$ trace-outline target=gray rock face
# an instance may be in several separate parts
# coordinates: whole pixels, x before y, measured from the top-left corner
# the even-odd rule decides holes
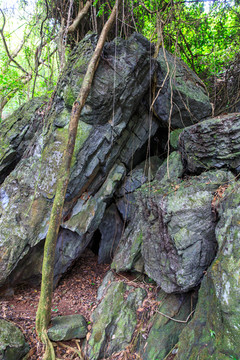
[[[46,97],[41,97],[39,98],[35,98],[23,105],[10,116],[0,123],[0,185],[5,178],[13,169],[17,164],[37,131],[42,128],[43,125],[44,101],[46,102]]]
[[[13,325],[13,324],[2,319],[0,319],[0,359],[3,360],[19,360],[23,358],[27,353],[30,349],[28,344],[26,343],[23,335],[19,328]]]
[[[152,181],[155,175],[157,170],[163,161],[157,156],[153,156],[138,165],[128,173],[120,187],[115,194],[117,198],[116,202],[118,209],[122,216],[125,222],[130,220],[134,214],[136,206],[136,201],[134,195],[134,191],[142,185],[148,181]]]
[[[61,316],[55,317],[52,321],[52,327],[48,329],[48,335],[51,341],[65,341],[73,339],[78,339],[85,338],[87,331],[87,324],[85,319],[82,315],[76,314],[75,315]]]
[[[125,283],[116,281],[111,283],[104,298],[92,315],[93,324],[92,331],[88,344],[87,355],[89,360],[96,360],[106,358],[114,353],[122,350],[130,343],[134,329],[137,323],[137,316],[136,311],[141,305],[146,294],[145,290],[126,285]]]
[[[144,262],[142,258],[142,249],[143,233],[147,234],[149,225],[141,215],[139,198],[138,193],[140,190],[132,193],[127,193],[124,197],[117,201],[118,208],[121,210],[122,214],[126,214],[126,219],[130,221],[121,239],[116,253],[112,263],[112,269],[114,269],[118,272],[124,271],[135,270],[140,272],[144,272]],[[181,161],[180,153],[174,152],[169,157],[169,159],[164,161],[159,168],[155,167],[154,174],[155,172],[155,178],[158,183],[164,185],[169,182],[168,174],[170,179],[175,181],[176,184],[181,182],[180,178],[183,173],[183,167]],[[131,173],[126,177],[125,184],[138,184],[141,182],[131,181]],[[125,188],[128,189],[124,183],[116,194],[124,194]],[[142,164],[141,167],[137,168],[136,174],[138,175],[141,168],[143,172]],[[147,180],[141,172],[141,179],[144,179],[143,184]],[[135,173],[135,168],[133,171],[133,180]],[[145,192],[148,193],[147,187]],[[134,190],[138,190],[136,186]],[[130,189],[132,189],[131,185]],[[149,189],[150,191],[151,185]]]
[[[143,267],[141,251],[144,224],[142,220],[138,215],[139,208],[136,205],[135,210],[135,216],[133,216],[130,223],[126,229],[120,241],[117,251],[115,255],[112,263],[111,268],[116,270],[118,272],[124,271],[135,270],[141,272],[143,271]]]
[[[204,118],[210,116],[212,111],[210,102],[204,85],[194,72],[180,59],[169,54],[166,50],[160,49],[157,61],[159,66],[157,74],[157,86],[156,90],[157,98],[154,104],[154,112],[161,121],[164,126],[168,126],[169,120],[169,116],[171,115],[170,123],[172,128],[183,128],[198,122]],[[171,96],[173,105],[171,112]]]
[[[238,359],[240,352],[240,307],[239,303],[240,291],[239,279],[240,273],[240,226],[239,222],[240,214],[240,184],[234,182],[224,193],[222,198],[216,204],[218,208],[220,219],[216,227],[216,236],[219,247],[217,256],[203,280],[199,294],[199,299],[194,318],[184,330],[181,335],[178,346],[179,352],[177,357],[181,360],[190,359],[194,360],[201,354],[200,358],[204,360],[213,359]]]
[[[113,203],[106,211],[99,226],[99,230],[101,234],[101,239],[99,247],[98,258],[98,263],[111,263],[114,256],[115,250],[117,249],[123,230],[123,222],[119,214],[116,206]]]
[[[227,167],[235,170],[239,173],[240,169],[240,114],[231,114],[207,120],[183,130],[180,136],[179,145],[179,149],[182,155],[182,158],[185,169],[191,173],[196,173],[213,168],[218,168]]]
[[[157,121],[153,120],[149,135],[149,116],[143,105],[138,104],[148,89],[151,76],[149,74],[151,56],[149,43],[142,36],[134,35],[130,40],[117,40],[117,64],[113,63],[113,55],[114,43],[106,44],[95,78],[92,90],[79,122],[75,149],[72,162],[71,177],[66,197],[62,227],[72,233],[66,232],[66,242],[60,235],[57,248],[60,258],[56,260],[55,278],[58,282],[62,270],[67,268],[87,245],[101,221],[108,203],[130,164],[143,155],[144,145],[150,136],[154,135],[158,127]],[[85,38],[71,55],[69,62],[64,71],[46,123],[46,127],[43,133],[39,133],[33,144],[29,144],[22,159],[0,187],[0,286],[15,279],[11,275],[21,262],[21,270],[16,278],[21,282],[21,274],[27,274],[33,262],[33,258],[26,261],[27,257],[41,252],[40,244],[45,238],[48,228],[48,222],[56,187],[59,165],[67,142],[69,110],[76,97],[82,82],[82,76],[96,44],[96,37],[91,35]],[[71,250],[67,238],[71,238],[77,246],[75,250]],[[112,90],[113,80],[116,86]],[[37,278],[37,269],[33,275]]]
[[[228,182],[232,175],[224,171],[220,171],[213,172],[207,172],[197,177],[193,177],[181,183],[171,182],[167,184],[153,182],[151,185],[151,194],[148,188],[141,187],[140,200],[143,218],[147,225],[143,227],[142,253],[144,260],[145,272],[159,284],[165,292],[169,293],[174,292],[186,292],[200,283],[204,272],[211,263],[216,254],[217,248],[217,242],[215,236],[215,219],[211,208],[212,194],[221,185]]]
[[[140,353],[143,360],[153,360],[164,359],[178,342],[179,336],[187,324],[183,321],[186,321],[190,313],[192,312],[195,301],[193,294],[184,294],[180,295],[176,294],[168,294],[168,295],[161,290],[157,299],[160,303],[158,311],[176,320],[176,321],[169,321],[169,319],[161,314],[156,313],[153,319],[153,324],[149,333],[147,340],[142,344]],[[179,319],[183,323],[177,322]]]

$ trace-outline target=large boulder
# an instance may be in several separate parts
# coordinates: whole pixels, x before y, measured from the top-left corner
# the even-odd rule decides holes
[[[171,126],[171,128],[184,128],[185,126],[189,126],[211,115],[212,109],[206,89],[203,83],[197,75],[180,59],[168,53],[165,49],[161,48],[157,57],[158,67],[157,75],[156,98],[153,108],[154,109],[154,113],[160,120],[163,126]]]
[[[29,350],[29,346],[26,342],[22,333],[19,328],[14,325],[10,322],[0,319],[0,359],[5,360],[19,360],[23,358]]]
[[[179,344],[179,360],[191,359],[194,360],[198,355],[200,360],[207,359],[238,359],[240,355],[240,306],[239,302],[240,294],[240,283],[239,285],[240,272],[240,183],[235,183],[225,191],[223,197],[218,199],[220,203],[218,207],[220,220],[216,228],[216,237],[219,245],[218,256],[208,271],[202,283],[199,295],[199,300],[194,318],[187,328],[182,333]]]
[[[74,238],[76,242],[81,242],[76,251],[72,251],[68,245],[69,241],[63,241],[60,231],[57,248],[64,255],[62,263],[56,258],[57,268],[60,273],[55,273],[55,280],[61,275],[61,268],[66,269],[85,248],[90,241],[94,231],[98,228],[109,200],[125,173],[134,161],[144,154],[143,150],[148,138],[156,132],[158,125],[154,118],[150,129],[148,112],[143,105],[139,105],[141,98],[145,95],[150,83],[150,43],[141,36],[136,34],[129,39],[106,44],[95,78],[91,92],[78,125],[78,133],[71,168],[71,176],[66,196],[63,218],[62,228],[71,231],[72,235],[68,232],[68,238]],[[36,255],[38,259],[48,228],[48,223],[52,204],[55,194],[60,162],[67,143],[70,108],[76,98],[89,60],[96,44],[96,36],[88,35],[73,52],[60,80],[43,132],[37,134],[35,141],[28,146],[22,159],[6,179],[0,189],[0,286],[7,282],[11,285],[16,280],[21,282],[22,274],[30,277]],[[117,55],[116,67],[113,58],[115,50]],[[77,219],[85,221],[79,225],[76,223]],[[109,90],[114,81],[115,89]],[[37,271],[34,270],[34,278]]]
[[[206,120],[200,123],[184,129],[181,134],[179,140],[179,149],[181,153],[184,166],[186,171],[195,174],[205,171],[212,168],[218,168],[227,167],[237,172],[240,172],[240,144],[239,140],[240,134],[240,114],[230,114]]]
[[[161,286],[164,291],[168,293],[175,292],[185,292],[193,288],[199,284],[205,271],[214,259],[217,249],[217,243],[215,233],[216,217],[212,210],[212,206],[213,194],[219,187],[234,177],[230,173],[220,170],[206,172],[198,176],[179,182],[169,180],[166,182],[156,181],[151,183],[151,191],[149,186],[143,186],[139,192],[142,216],[147,226],[143,226],[142,249],[142,253],[144,260],[145,272]]]

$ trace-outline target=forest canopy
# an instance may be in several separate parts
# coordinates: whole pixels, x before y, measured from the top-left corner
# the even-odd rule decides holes
[[[90,31],[100,34],[115,2],[111,0],[19,0],[15,2],[0,0],[0,118],[4,117],[26,101],[33,97],[52,93],[64,64],[69,53],[80,40]],[[216,114],[231,108],[238,104],[239,92],[239,79],[240,7],[240,1],[159,0],[124,0],[117,17],[117,21],[109,35],[109,41],[118,36],[127,38],[134,32],[141,33],[157,46],[163,46],[169,51],[184,60],[200,77],[205,83],[208,88]]]

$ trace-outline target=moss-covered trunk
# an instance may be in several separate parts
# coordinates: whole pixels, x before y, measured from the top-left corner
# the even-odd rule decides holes
[[[51,316],[51,310],[53,287],[53,277],[55,250],[58,233],[62,218],[62,212],[70,174],[70,166],[74,149],[78,123],[82,109],[89,93],[93,79],[107,35],[115,19],[121,0],[117,0],[111,14],[103,29],[98,41],[96,48],[90,61],[82,85],[80,92],[73,106],[69,126],[68,144],[63,156],[62,164],[59,173],[59,177],[54,201],[51,214],[48,233],[46,238],[44,250],[44,256],[42,270],[42,275],[41,292],[36,319],[36,328],[38,335],[45,345],[46,347],[46,351],[44,357],[45,360],[51,360],[55,359],[54,350],[47,336],[47,328],[49,324]]]

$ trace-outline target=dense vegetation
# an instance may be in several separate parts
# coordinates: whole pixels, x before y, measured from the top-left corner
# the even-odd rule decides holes
[[[69,51],[83,38],[88,31],[100,32],[113,7],[114,1],[97,0],[91,1],[79,0],[20,0],[11,6],[2,0],[0,0],[0,27],[0,116],[5,116],[19,105],[32,97],[52,92]],[[216,113],[235,105],[238,101],[239,85],[239,59],[238,52],[240,40],[240,4],[238,0],[232,1],[166,0],[125,0],[118,15],[118,21],[108,38],[119,36],[127,38],[135,31],[141,33],[158,46],[163,45],[170,51],[183,59],[205,82],[210,92]],[[89,9],[75,29],[71,26],[81,10],[87,3],[91,3]]]

